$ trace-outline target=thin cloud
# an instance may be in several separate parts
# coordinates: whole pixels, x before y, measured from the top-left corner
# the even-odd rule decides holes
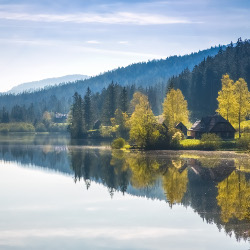
[[[108,49],[102,49],[94,47],[91,47],[91,43],[88,43],[90,47],[86,46],[83,46],[83,45],[79,43],[75,43],[71,42],[71,43],[59,41],[57,40],[38,40],[40,39],[33,40],[11,39],[0,39],[0,45],[3,44],[11,44],[9,43],[15,44],[31,46],[39,46],[54,47],[54,46],[69,50],[69,49],[74,50],[80,52],[90,52],[100,54],[114,55],[123,56],[138,56],[142,58],[149,59],[161,58],[165,57],[163,55],[146,53],[142,53],[138,52],[130,51]],[[92,43],[93,45],[93,40]]]
[[[120,41],[117,43],[122,44],[128,44],[130,42],[126,41]]]
[[[86,41],[86,43],[91,44],[100,44],[102,42],[95,40],[88,40],[90,41]]]
[[[61,23],[65,22],[78,23],[92,23],[115,24],[123,24],[146,25],[152,25],[175,24],[181,24],[194,23],[189,20],[184,18],[170,17],[162,15],[144,13],[122,12],[113,13],[105,14],[92,13],[64,14],[38,14],[24,13],[10,12],[0,11],[0,19],[22,21],[45,22],[57,22]]]

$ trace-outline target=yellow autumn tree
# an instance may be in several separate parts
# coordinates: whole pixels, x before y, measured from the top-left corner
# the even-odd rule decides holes
[[[239,78],[239,80],[235,82],[235,86],[234,95],[236,100],[235,109],[235,117],[237,117],[237,119],[239,130],[239,137],[241,137],[241,122],[245,120],[247,115],[249,114],[250,108],[250,94],[248,90],[248,87],[246,82],[243,78]]]
[[[218,109],[216,110],[220,115],[226,119],[231,123],[233,123],[237,122],[237,118],[235,116],[235,111],[236,99],[234,94],[235,86],[233,80],[231,80],[228,74],[224,74],[226,75],[223,75],[221,80],[222,84],[222,89],[218,92],[218,96],[217,100],[218,102]]]
[[[149,157],[145,157],[147,156],[142,154],[139,154],[135,155],[130,155],[126,158],[126,162],[131,170],[132,173],[131,182],[134,188],[141,188],[153,186],[158,176],[157,172],[159,168],[160,164],[156,161],[158,160]]]
[[[167,94],[163,104],[163,116],[165,120],[168,127],[170,128],[174,128],[177,123],[181,122],[185,125],[187,125],[188,121],[189,114],[187,101],[185,99],[180,89],[174,90],[176,89],[171,89]]]
[[[221,217],[222,221],[227,223],[230,219],[237,218],[238,220],[249,219],[250,201],[250,183],[246,179],[244,173],[238,171],[238,172],[234,171],[231,175],[217,185],[218,191],[218,195],[216,198],[219,205],[221,209]]]
[[[218,107],[217,112],[226,119],[230,122],[234,124],[238,124],[239,132],[239,138],[241,135],[241,122],[245,120],[247,115],[250,113],[250,95],[246,81],[242,78],[238,78],[240,79],[234,83],[230,78],[228,74],[222,76],[222,89],[218,93]]]
[[[146,96],[140,93],[135,93],[132,101],[133,103],[136,97],[136,100],[135,109],[131,117],[129,122],[130,124],[130,139],[136,143],[139,147],[147,147],[154,144],[157,140],[159,136],[159,132],[157,129],[157,122],[151,109],[150,106],[148,99]]]
[[[169,167],[166,173],[163,177],[163,182],[162,184],[167,198],[171,206],[176,203],[181,203],[182,200],[187,190],[188,178],[188,173],[186,168],[183,172],[179,172],[175,165]]]

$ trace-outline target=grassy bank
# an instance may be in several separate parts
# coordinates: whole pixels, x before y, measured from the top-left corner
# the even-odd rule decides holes
[[[229,151],[249,151],[250,149],[250,137],[248,136],[244,136],[240,139],[224,141],[213,141],[203,142],[200,140],[193,139],[189,139],[181,140],[180,143],[180,149],[187,150],[210,150]]]
[[[0,123],[0,133],[23,132],[67,132],[68,123],[52,123],[47,126],[46,126],[42,123],[38,123],[34,126],[32,123],[16,122],[14,123]]]
[[[0,123],[0,133],[17,132],[35,132],[35,127],[30,123],[25,123],[22,122],[18,123]]]

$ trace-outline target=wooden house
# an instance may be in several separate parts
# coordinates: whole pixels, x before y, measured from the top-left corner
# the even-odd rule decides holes
[[[59,113],[55,113],[54,120],[55,123],[65,123],[68,117],[68,115],[66,114]]]
[[[179,122],[175,127],[175,128],[180,130],[186,137],[187,135],[187,131],[188,131],[186,126],[181,122]]]
[[[234,139],[234,136],[236,131],[232,125],[225,119],[221,116],[221,115],[217,114],[216,115],[204,117],[200,120],[196,121],[193,125],[190,130],[190,134],[192,138],[199,139],[201,138],[202,134],[207,133],[213,133],[219,136],[223,139]]]

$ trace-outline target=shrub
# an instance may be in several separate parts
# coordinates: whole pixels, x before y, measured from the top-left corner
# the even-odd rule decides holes
[[[113,127],[111,126],[101,126],[100,131],[102,137],[105,138],[114,138],[115,136],[115,132]]]
[[[111,147],[114,149],[120,149],[124,147],[125,145],[125,140],[122,138],[118,138],[116,139],[112,142]]]
[[[49,131],[52,132],[67,132],[67,124],[65,123],[51,123],[49,127]]]
[[[20,122],[21,123],[17,122],[19,123],[3,123],[5,124],[1,123],[0,126],[0,132],[4,133],[11,132],[34,132],[35,130],[34,126],[32,124],[28,123]]]
[[[177,131],[177,133],[176,131],[172,137],[171,142],[172,146],[177,147],[181,146],[180,145],[180,141],[182,140],[183,136],[183,134],[179,131]]]
[[[201,138],[201,144],[204,149],[209,150],[216,150],[220,148],[222,143],[222,141],[220,137],[215,134],[203,134]]]
[[[242,137],[237,140],[237,148],[245,150],[250,150],[250,135],[243,135]]]

